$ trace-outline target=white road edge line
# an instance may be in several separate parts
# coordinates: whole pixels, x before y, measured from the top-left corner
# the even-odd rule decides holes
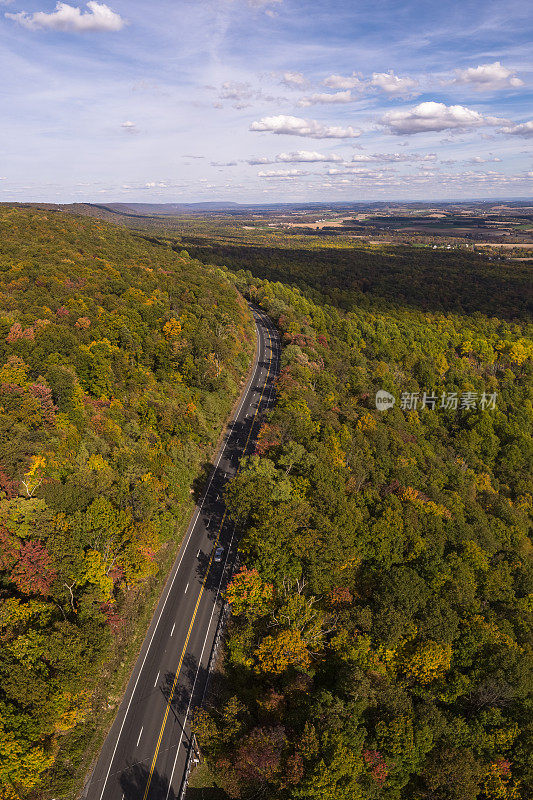
[[[175,628],[175,623],[176,625],[175,621],[174,623],[171,630],[170,636],[172,636]]]
[[[140,741],[143,730],[143,726],[142,726],[140,731],[136,746],[137,748],[139,745]]]
[[[157,685],[160,673],[160,670],[157,674],[157,675],[154,685],[154,689]]]
[[[184,594],[187,593],[189,586],[189,582],[188,582],[185,588],[184,593]]]

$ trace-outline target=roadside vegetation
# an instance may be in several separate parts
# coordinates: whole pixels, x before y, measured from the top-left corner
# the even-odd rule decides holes
[[[76,784],[98,751],[105,724],[111,720],[191,507],[191,487],[207,463],[250,361],[254,342],[253,324],[246,303],[223,273],[110,224],[64,214],[3,207],[0,211],[0,791],[1,800],[76,796]]]

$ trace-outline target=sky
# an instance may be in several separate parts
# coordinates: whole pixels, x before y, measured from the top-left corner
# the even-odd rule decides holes
[[[230,201],[248,203],[518,198],[533,197],[532,16],[529,0],[447,0],[446,4],[427,0],[325,0],[114,0],[76,4],[51,0],[0,0],[0,200],[64,202],[171,202]]]

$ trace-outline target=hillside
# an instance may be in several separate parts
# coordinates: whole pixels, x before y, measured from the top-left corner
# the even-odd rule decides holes
[[[97,751],[99,737],[116,704],[150,612],[191,508],[191,487],[208,460],[252,355],[254,336],[247,305],[223,273],[101,221],[50,212],[4,207],[0,209],[0,728],[0,796],[4,799],[64,796]]]

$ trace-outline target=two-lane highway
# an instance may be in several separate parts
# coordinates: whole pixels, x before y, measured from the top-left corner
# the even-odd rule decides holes
[[[222,607],[222,594],[235,559],[236,547],[234,524],[227,516],[222,498],[224,486],[238,471],[240,458],[251,453],[260,424],[260,416],[273,403],[275,378],[279,368],[280,346],[278,335],[270,320],[258,309],[252,308],[257,330],[257,351],[252,375],[243,393],[238,409],[229,426],[209,479],[205,493],[196,509],[146,636],[121,705],[82,795],[87,800],[175,800],[181,796],[191,735],[187,721],[190,710],[201,700],[207,677],[208,663]]]

